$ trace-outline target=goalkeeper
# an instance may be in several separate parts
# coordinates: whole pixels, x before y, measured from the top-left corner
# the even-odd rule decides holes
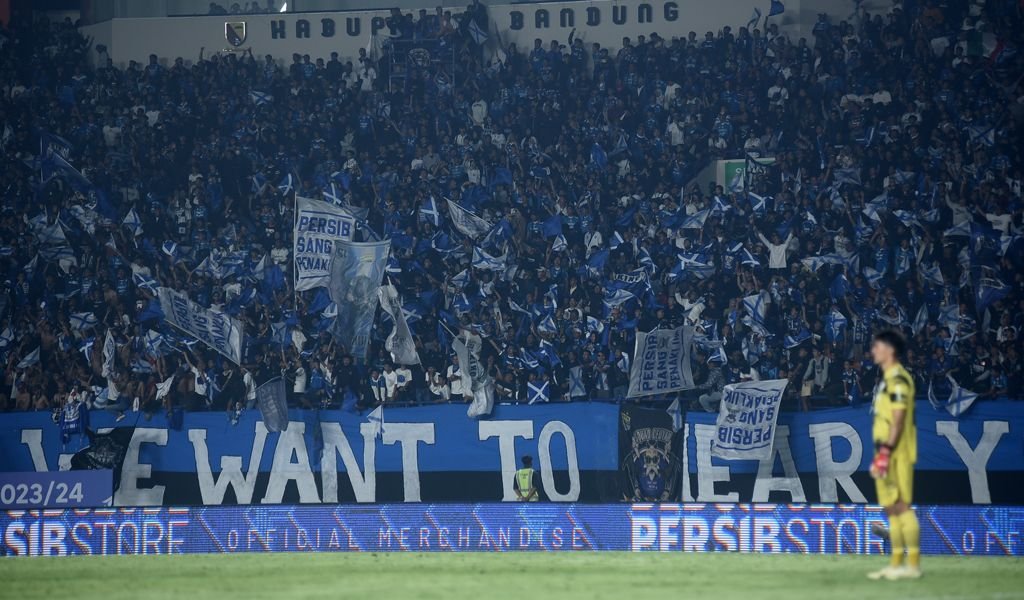
[[[920,529],[918,520],[912,508],[913,470],[917,457],[916,428],[914,420],[914,384],[911,376],[899,361],[905,351],[906,341],[899,332],[888,330],[875,334],[871,348],[872,358],[882,373],[882,381],[875,389],[873,404],[874,418],[872,432],[876,452],[869,471],[876,482],[878,501],[888,516],[892,553],[889,566],[868,575],[872,579],[915,579],[921,577],[920,562]]]

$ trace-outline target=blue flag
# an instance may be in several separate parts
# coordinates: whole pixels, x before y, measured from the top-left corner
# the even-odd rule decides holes
[[[562,219],[561,215],[556,214],[553,215],[543,222],[541,229],[541,233],[545,239],[553,238],[562,234]]]

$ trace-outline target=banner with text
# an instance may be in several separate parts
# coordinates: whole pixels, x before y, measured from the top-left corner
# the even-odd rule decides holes
[[[725,386],[716,425],[717,431],[712,451],[713,455],[721,458],[745,460],[761,460],[771,456],[772,449],[781,398],[789,380],[787,379],[738,383]]]
[[[259,552],[449,552],[568,551],[705,552],[792,554],[850,554],[884,556],[888,546],[871,528],[887,521],[880,507],[773,504],[627,504],[603,505],[519,503],[515,504],[382,504],[371,506],[260,506],[241,510],[231,507],[22,511],[0,512],[0,556],[141,555]],[[1001,556],[1022,556],[1020,507],[921,506],[921,551],[926,554]]]
[[[690,363],[690,351],[692,343],[693,327],[681,326],[674,329],[660,329],[647,333],[637,331],[634,360],[631,368],[628,397],[636,397],[668,393],[688,389],[695,388]]]
[[[191,505],[372,502],[514,501],[513,478],[520,456],[530,454],[540,475],[542,499],[553,501],[612,501],[617,499],[616,405],[583,403],[570,405],[496,406],[488,420],[467,420],[464,404],[383,409],[385,425],[380,435],[367,416],[341,411],[287,411],[287,426],[275,434],[256,410],[244,411],[237,425],[228,425],[223,414],[186,413],[180,428],[171,427],[160,413],[136,427],[129,442],[114,500],[115,505]],[[64,445],[60,427],[52,423],[49,413],[7,413],[0,421],[0,451],[6,471],[40,472],[67,468],[73,453],[89,441],[76,434]],[[95,429],[117,426],[116,414],[94,410],[89,421]]]
[[[383,278],[390,249],[390,240],[361,243],[339,240],[334,245],[334,254],[330,268],[329,292],[338,309],[334,329],[334,336],[349,352],[358,364],[366,361],[378,300],[377,291]]]
[[[85,470],[0,473],[0,510],[51,508],[90,508],[110,505],[112,501],[113,483],[113,471],[106,469]]]
[[[342,61],[357,59],[359,49],[387,36],[388,7],[373,10],[348,10],[332,12],[287,12],[283,13],[163,18],[120,18],[85,27],[82,35],[91,36],[108,47],[111,59],[121,67],[131,60],[145,64],[149,55],[154,53],[168,68],[176,57],[191,57],[199,47],[235,52],[250,50],[258,55],[269,54],[284,63],[293,52],[327,60],[332,52],[338,52]],[[553,39],[565,44],[571,32],[589,48],[595,42],[615,55],[625,37],[632,40],[657,33],[667,40],[695,31],[703,39],[703,32],[720,30],[728,24],[735,30],[748,22],[753,9],[766,10],[768,5],[764,0],[721,0],[711,3],[688,3],[675,0],[653,0],[649,2],[622,2],[614,0],[588,0],[556,2],[487,2],[491,40],[501,39],[502,45],[516,44],[521,49],[532,48],[533,39],[543,39],[545,48]],[[790,20],[774,18],[773,22],[793,38],[810,33],[801,19]],[[800,0],[786,0],[786,14],[800,14]],[[847,17],[846,7],[832,15],[836,23]],[[492,51],[494,43],[484,45]]]
[[[186,294],[164,287],[159,287],[158,294],[161,308],[167,322],[197,339],[235,363],[241,364],[244,333],[241,323],[226,314],[207,309],[191,301]]]
[[[331,264],[334,253],[334,245],[337,240],[352,240],[355,228],[355,220],[345,208],[317,200],[296,196],[296,215],[294,231],[295,291],[302,291],[328,285],[331,274]]]
[[[542,476],[543,500],[599,502],[635,497],[663,497],[688,502],[868,503],[874,501],[874,486],[868,471],[873,454],[869,406],[780,414],[770,457],[759,460],[728,460],[712,455],[717,434],[716,415],[692,410],[676,423],[654,413],[628,411],[631,435],[626,440],[618,406],[599,403],[497,405],[488,420],[466,420],[464,404],[385,409],[383,436],[378,438],[367,417],[339,411],[290,411],[288,430],[271,434],[256,410],[244,412],[237,426],[228,426],[222,414],[187,413],[180,427],[172,428],[160,414],[133,430],[114,499],[117,505],[191,505],[414,501],[433,502],[515,500],[512,479],[519,456],[530,454]],[[1024,504],[1024,460],[1024,402],[983,400],[958,419],[919,401],[916,412],[919,452],[915,476],[915,501],[925,504]],[[0,451],[6,471],[46,471],[68,468],[72,454],[88,442],[77,433],[62,445],[61,430],[45,412],[15,412],[0,418]],[[624,491],[622,479],[631,472],[648,477],[647,495]],[[112,412],[92,411],[91,426],[100,429],[118,425]],[[667,429],[676,430],[669,446]]]

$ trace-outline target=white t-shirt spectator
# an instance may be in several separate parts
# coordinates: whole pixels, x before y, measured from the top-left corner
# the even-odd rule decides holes
[[[105,143],[108,147],[114,147],[119,145],[122,132],[121,128],[115,125],[105,125],[102,130]]]
[[[206,396],[207,392],[208,382],[206,375],[204,372],[195,367],[191,367],[191,370],[194,376],[194,390],[196,394]]]
[[[451,396],[460,397],[463,395],[463,386],[461,380],[461,371],[459,367],[454,365],[450,365],[447,370],[447,378],[449,382]]]
[[[299,365],[294,372],[294,376],[293,393],[302,394],[306,392],[308,378],[306,371],[302,365]]]
[[[451,396],[451,392],[447,383],[440,374],[435,374],[434,378],[429,383],[429,387],[431,394],[439,397],[443,401],[448,401]]]
[[[394,398],[396,388],[398,384],[398,375],[396,371],[392,370],[390,372],[386,371],[382,375],[385,381],[385,388],[386,398],[389,400]]]
[[[243,381],[246,391],[246,399],[251,404],[256,402],[256,384],[255,379],[251,372],[244,372]]]
[[[684,136],[685,131],[684,126],[680,123],[675,121],[671,121],[666,128],[666,133],[672,146],[678,146],[684,144],[685,139]]]
[[[359,77],[362,81],[361,87],[361,91],[367,92],[372,91],[375,79],[377,78],[377,74],[374,68],[370,66],[367,66],[360,69]]]
[[[488,104],[483,100],[481,99],[476,101],[471,105],[470,114],[473,121],[478,125],[482,125],[486,119],[488,114]]]
[[[383,375],[378,375],[375,379],[371,374],[370,381],[370,387],[376,403],[384,402],[386,398],[386,380]]]
[[[785,240],[780,244],[774,244],[758,231],[758,237],[769,251],[769,269],[787,269],[787,253],[789,244],[793,238],[792,233],[788,234]]]
[[[767,98],[773,103],[780,106],[784,105],[789,97],[789,91],[784,87],[777,84],[769,87],[767,94]]]
[[[396,385],[399,391],[405,391],[412,382],[412,371],[406,366],[401,366],[394,371],[396,378]]]

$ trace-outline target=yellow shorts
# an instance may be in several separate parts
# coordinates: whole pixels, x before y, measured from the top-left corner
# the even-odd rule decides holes
[[[913,490],[914,464],[905,458],[893,456],[890,460],[889,469],[886,478],[875,480],[879,506],[887,507],[892,506],[901,501],[909,505],[912,501]]]

